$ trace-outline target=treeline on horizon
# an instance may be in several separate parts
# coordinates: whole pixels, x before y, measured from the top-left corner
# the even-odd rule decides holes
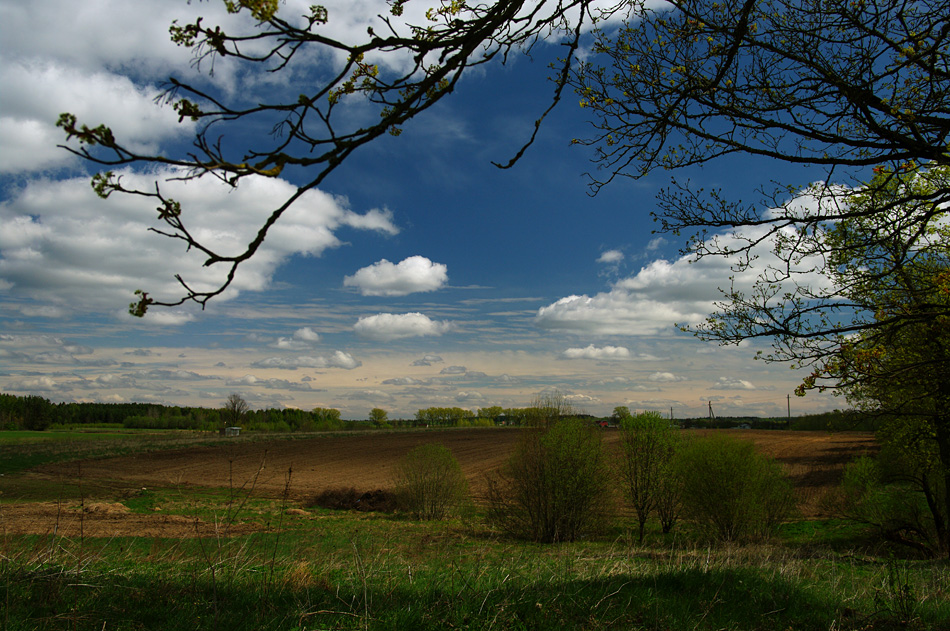
[[[53,427],[120,427],[132,429],[219,431],[229,423],[229,415],[224,406],[217,408],[174,406],[151,403],[106,403],[84,402],[53,403],[37,395],[23,396],[0,393],[0,430],[43,430]],[[503,425],[519,426],[530,424],[531,408],[504,408],[494,406],[474,411],[456,407],[432,407],[418,410],[413,419],[388,419],[384,422],[342,419],[339,410],[331,408],[315,408],[310,411],[292,408],[247,410],[239,421],[242,429],[252,431],[291,432],[336,431],[374,427],[469,427]],[[836,411],[785,418],[738,417],[693,418],[677,419],[670,421],[684,428],[723,429],[747,427],[751,429],[789,429],[793,430],[874,431],[879,423],[874,417],[852,410]],[[616,419],[585,414],[572,414],[595,423],[613,425]]]

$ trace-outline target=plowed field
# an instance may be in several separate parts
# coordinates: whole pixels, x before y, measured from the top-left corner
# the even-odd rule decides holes
[[[377,432],[264,442],[227,441],[217,445],[82,462],[81,468],[83,479],[108,481],[119,487],[243,486],[254,480],[256,494],[277,497],[283,493],[290,472],[290,495],[301,501],[329,488],[352,487],[364,492],[391,487],[395,463],[414,446],[439,442],[454,452],[477,498],[484,488],[484,475],[502,465],[519,440],[520,429],[456,429],[383,433]],[[820,496],[839,482],[843,465],[854,457],[875,449],[873,435],[866,433],[840,433],[728,430],[730,434],[753,441],[759,450],[776,458],[784,465],[799,495],[799,504],[804,516],[818,516]],[[124,527],[122,510],[86,512],[83,525],[86,536],[97,534],[97,520],[108,522],[103,532],[111,535],[150,532],[164,519],[161,536],[185,536],[184,531],[196,532],[194,525],[168,523],[168,515],[128,515],[128,528]],[[49,505],[16,504],[3,507],[3,529],[9,532],[48,532]],[[75,476],[76,463],[44,466],[35,473],[42,476]],[[613,430],[603,431],[608,446],[616,447],[618,434]],[[143,524],[141,520],[154,517],[156,524]]]

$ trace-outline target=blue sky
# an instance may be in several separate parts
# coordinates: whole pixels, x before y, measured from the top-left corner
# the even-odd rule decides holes
[[[153,401],[167,404],[220,406],[231,391],[242,394],[253,407],[336,407],[348,418],[365,418],[374,406],[402,418],[428,406],[525,406],[546,389],[556,388],[587,413],[607,415],[617,404],[696,417],[712,406],[718,414],[785,415],[787,398],[803,376],[787,367],[753,360],[765,343],[720,348],[677,331],[673,324],[695,324],[708,314],[731,273],[726,260],[690,263],[680,255],[678,238],[654,233],[650,213],[670,174],[616,181],[592,198],[588,193],[589,154],[569,141],[586,134],[584,112],[569,93],[519,165],[505,172],[491,165],[514,154],[552,94],[545,63],[557,47],[542,45],[531,59],[479,68],[464,79],[455,93],[408,125],[400,138],[384,138],[358,152],[278,224],[258,259],[241,269],[234,289],[205,309],[153,310],[141,321],[126,314],[136,288],[172,297],[175,272],[200,282],[212,274],[175,242],[151,233],[153,203],[117,196],[101,201],[89,189],[90,169],[56,146],[64,140],[54,125],[60,111],[74,111],[82,121],[109,123],[122,139],[153,150],[180,151],[190,138],[172,110],[154,105],[159,84],[170,75],[194,79],[189,52],[168,42],[168,24],[197,13],[225,21],[217,3],[33,0],[0,3],[0,320],[0,392],[41,395],[55,401]],[[247,181],[231,194],[212,181],[167,186],[194,211],[194,226],[223,247],[245,244],[273,200],[289,192],[301,174],[285,173],[286,180]],[[732,159],[679,175],[705,188],[721,187],[732,197],[749,199],[769,180],[805,185],[817,175],[759,161]],[[329,27],[358,34],[385,2],[331,4]],[[263,79],[232,71],[225,63],[210,80],[218,90],[253,93]],[[833,397],[811,394],[791,400],[793,415],[843,406]],[[168,176],[127,171],[127,181]],[[299,3],[289,0],[280,11],[294,11]]]

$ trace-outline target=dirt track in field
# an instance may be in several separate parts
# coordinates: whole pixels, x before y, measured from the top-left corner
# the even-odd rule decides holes
[[[83,479],[109,481],[125,487],[246,487],[254,483],[256,495],[278,497],[283,494],[290,473],[289,494],[294,499],[302,502],[329,488],[351,487],[364,492],[391,487],[395,463],[413,447],[427,443],[440,443],[453,451],[477,498],[484,489],[484,475],[502,465],[519,440],[520,429],[459,429],[383,433],[377,432],[266,442],[235,440],[219,445],[98,460],[85,460],[81,465]],[[780,460],[798,491],[800,512],[807,517],[819,517],[821,497],[839,482],[844,464],[859,455],[876,449],[872,433],[845,433],[718,430],[754,442],[759,450]],[[193,519],[184,524],[176,516],[128,514],[121,504],[104,504],[97,511],[82,510],[82,525],[85,536],[134,535],[177,537],[203,534],[207,526],[196,527]],[[52,508],[47,504],[4,505],[2,529],[11,533],[48,533]],[[58,477],[76,475],[76,462],[39,468],[37,475]],[[60,505],[54,512],[62,530],[79,521],[75,505],[65,513]],[[604,430],[606,444],[615,446],[619,436],[615,430]]]

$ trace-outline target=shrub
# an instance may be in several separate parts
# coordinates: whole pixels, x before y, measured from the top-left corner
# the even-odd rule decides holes
[[[768,536],[790,514],[795,502],[791,485],[775,460],[756,452],[752,443],[721,435],[702,438],[688,443],[679,451],[674,465],[681,485],[683,511],[709,534],[726,542]]]
[[[399,505],[417,518],[427,520],[438,520],[460,510],[468,495],[467,482],[457,461],[449,449],[441,445],[427,444],[413,448],[403,459],[398,466],[395,482],[395,494]]]
[[[612,513],[609,480],[600,432],[584,425],[576,419],[560,419],[545,428],[527,431],[506,465],[488,480],[488,521],[513,536],[540,542],[572,541],[603,527]]]
[[[896,458],[894,452],[885,448],[878,457],[864,456],[847,465],[834,507],[845,519],[869,527],[881,540],[913,550],[922,557],[934,557],[947,551],[947,543],[941,541],[937,518],[943,519],[939,508],[944,501],[946,490],[942,478],[928,470],[910,466],[906,461]]]

